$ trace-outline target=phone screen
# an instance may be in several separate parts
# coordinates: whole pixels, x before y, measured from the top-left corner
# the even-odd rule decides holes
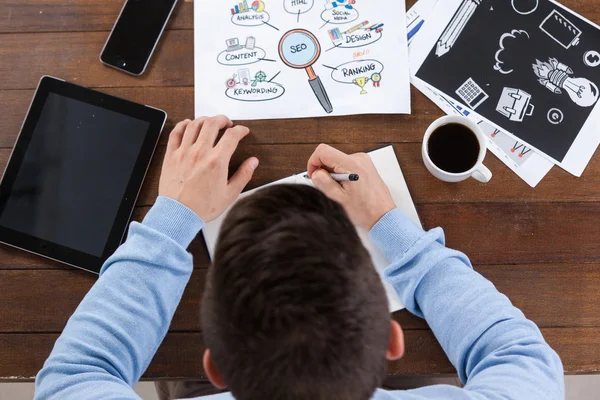
[[[107,64],[136,75],[143,73],[173,9],[178,0],[128,0],[123,9],[119,18],[116,23],[101,55],[101,60]]]

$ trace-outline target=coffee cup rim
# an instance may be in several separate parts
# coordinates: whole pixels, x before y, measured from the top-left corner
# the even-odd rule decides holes
[[[487,141],[483,132],[479,126],[469,118],[455,115],[449,115],[438,118],[430,124],[424,136],[422,148],[423,156],[426,157],[428,162],[438,171],[444,174],[455,177],[468,176],[472,175],[483,164],[487,151]],[[480,149],[477,161],[472,168],[464,172],[457,173],[449,172],[438,167],[431,159],[429,155],[428,146],[429,139],[435,130],[445,125],[451,124],[452,123],[460,124],[466,127],[474,133],[480,145]]]

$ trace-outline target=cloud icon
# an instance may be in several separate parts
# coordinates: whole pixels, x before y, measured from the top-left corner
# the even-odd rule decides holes
[[[525,30],[513,30],[509,33],[506,33],[502,35],[499,41],[500,49],[496,52],[495,57],[496,63],[493,69],[505,75],[512,73],[514,69],[510,67],[510,63],[521,56],[523,44],[531,38]]]

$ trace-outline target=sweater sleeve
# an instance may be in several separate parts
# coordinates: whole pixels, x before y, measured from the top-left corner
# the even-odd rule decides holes
[[[196,214],[183,205],[169,198],[159,197],[141,224],[131,223],[127,240],[103,266],[98,280],[82,301],[68,322],[36,379],[36,399],[139,399],[132,388],[146,369],[167,332],[169,325],[193,270],[192,256],[185,250],[205,224]]]
[[[418,389],[411,394],[430,398],[446,397],[459,398],[514,399],[564,399],[564,381],[562,364],[558,356],[545,341],[538,327],[526,318],[520,310],[513,306],[507,297],[497,291],[492,283],[473,270],[467,257],[463,254],[445,247],[443,231],[439,228],[426,233],[406,217],[400,210],[396,209],[388,213],[375,225],[370,234],[373,241],[385,254],[392,263],[385,272],[385,279],[392,284],[409,311],[418,316],[425,318],[465,386],[458,394],[455,388],[441,386]]]

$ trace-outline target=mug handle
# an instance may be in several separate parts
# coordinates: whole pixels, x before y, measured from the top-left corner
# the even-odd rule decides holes
[[[480,182],[485,183],[489,182],[492,178],[492,173],[486,166],[482,165],[480,165],[474,172],[472,176],[475,179]]]

